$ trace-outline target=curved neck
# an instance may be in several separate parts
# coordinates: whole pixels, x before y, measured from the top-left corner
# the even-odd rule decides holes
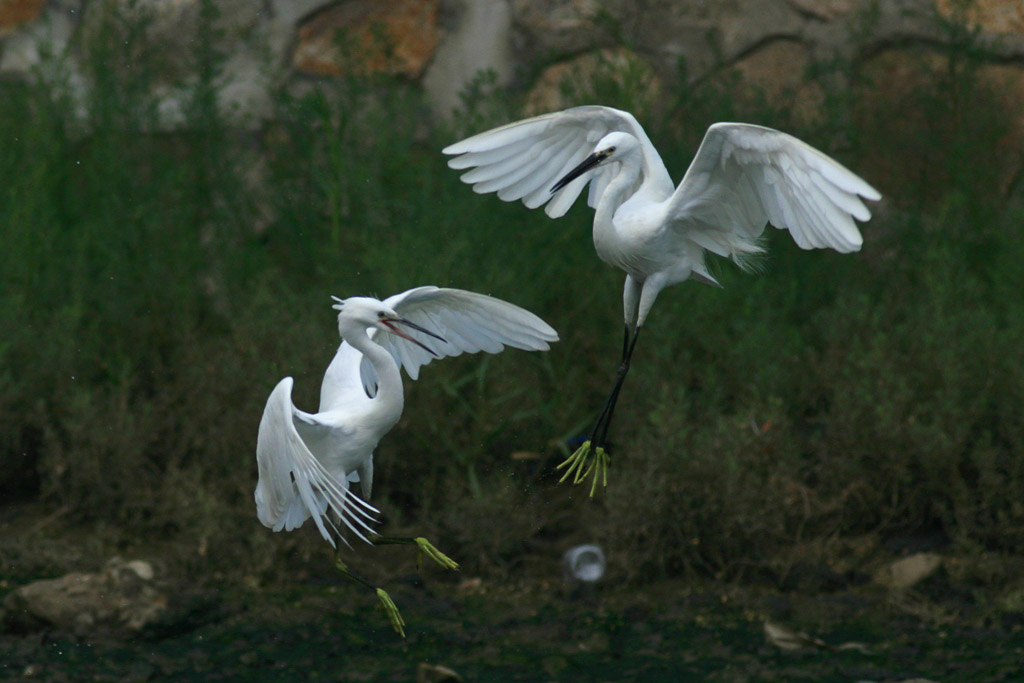
[[[606,188],[601,197],[596,208],[596,213],[610,220],[618,208],[630,197],[626,194],[631,191],[641,171],[639,160],[633,154],[620,161],[620,168],[618,172]],[[600,220],[595,216],[595,227]]]
[[[396,422],[401,414],[404,403],[404,393],[400,370],[395,360],[387,350],[372,340],[365,329],[344,337],[346,342],[361,353],[373,366],[376,372],[378,380],[377,391],[373,400],[377,410],[385,412],[381,417],[382,422],[392,419]]]

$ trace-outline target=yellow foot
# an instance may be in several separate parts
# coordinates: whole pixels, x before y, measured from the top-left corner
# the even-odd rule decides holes
[[[556,469],[568,468],[558,483],[565,482],[571,475],[573,484],[578,484],[583,481],[593,472],[594,476],[590,494],[593,498],[599,478],[602,482],[603,487],[607,485],[607,474],[610,458],[604,448],[600,447],[592,450],[591,441],[587,440],[569,458],[559,465]]]
[[[386,591],[379,587],[376,591],[377,595],[381,602],[384,611],[390,623],[396,632],[403,638],[405,638],[404,627],[405,623],[396,606]]]
[[[417,565],[422,570],[422,561],[424,556],[428,557],[446,569],[457,570],[459,565],[454,561],[434,547],[428,540],[422,537],[418,537],[414,539],[420,551],[417,557]]]
[[[595,452],[594,457],[594,461],[590,468],[582,475],[581,479],[585,479],[591,468],[594,470],[593,481],[589,495],[593,498],[599,478],[602,480],[602,487],[607,487],[607,472],[610,462],[610,458],[604,448],[598,447]]]
[[[572,475],[574,484],[578,483],[581,479],[580,475],[584,470],[590,457],[591,447],[591,441],[587,440],[567,459],[562,463],[558,465],[556,469],[568,468],[558,483],[562,483]]]

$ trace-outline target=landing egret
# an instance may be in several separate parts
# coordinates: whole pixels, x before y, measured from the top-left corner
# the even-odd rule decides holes
[[[343,340],[325,374],[321,388],[319,413],[311,414],[297,409],[291,400],[293,378],[283,378],[269,396],[259,428],[257,447],[258,483],[254,493],[259,521],[275,531],[294,530],[311,517],[324,539],[337,550],[334,535],[346,541],[328,512],[358,537],[371,544],[402,543],[416,544],[421,552],[446,568],[457,569],[457,565],[424,538],[392,538],[379,536],[369,527],[378,511],[369,504],[373,474],[373,452],[381,438],[395,426],[403,410],[404,396],[400,367],[415,381],[421,367],[438,358],[478,352],[498,353],[506,346],[533,351],[547,350],[558,337],[555,331],[537,316],[517,306],[492,297],[462,290],[423,286],[384,299],[354,297],[342,300],[335,297],[339,332]],[[350,572],[338,557],[335,563],[343,573],[375,591],[396,631],[404,637],[403,621],[388,593]],[[350,483],[360,483],[362,499],[350,490]]]
[[[592,497],[599,478],[606,484],[609,459],[606,449],[608,428],[641,329],[661,289],[691,279],[720,287],[705,265],[705,250],[729,258],[744,268],[750,255],[763,251],[759,239],[767,223],[789,231],[800,248],[831,248],[844,253],[859,250],[863,240],[853,219],[868,221],[871,215],[861,199],[878,200],[882,196],[866,182],[828,156],[786,133],[751,124],[717,123],[710,126],[682,181],[675,188],[662,160],[637,120],[630,113],[603,106],[582,106],[519,121],[471,137],[444,148],[451,169],[471,169],[460,177],[479,194],[495,192],[504,201],[521,200],[529,208],[544,207],[550,218],[563,216],[589,182],[588,206],[596,210],[593,225],[593,242],[600,259],[626,272],[623,300],[625,327],[621,360],[613,387],[588,440],[560,466],[578,484],[593,470]]]

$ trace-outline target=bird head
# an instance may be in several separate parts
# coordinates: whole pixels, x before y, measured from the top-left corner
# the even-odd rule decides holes
[[[605,135],[596,145],[593,152],[555,184],[551,189],[552,194],[556,193],[577,178],[587,172],[611,162],[621,160],[640,147],[635,137],[627,133],[617,131]]]
[[[333,296],[335,303],[332,307],[338,311],[338,326],[340,335],[345,338],[357,333],[363,333],[372,328],[401,337],[419,346],[437,358],[437,353],[399,327],[403,326],[417,331],[446,343],[444,338],[404,318],[380,300],[368,297],[351,297],[345,300]]]

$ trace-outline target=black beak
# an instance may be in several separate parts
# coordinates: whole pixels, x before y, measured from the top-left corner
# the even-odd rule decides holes
[[[578,177],[600,164],[606,158],[607,154],[594,152],[590,155],[555,184],[550,190],[551,194],[556,193]]]
[[[392,326],[390,323],[398,323],[420,332],[436,339],[444,343],[448,343],[444,338],[406,319],[400,318],[391,318],[383,321],[395,334],[417,345],[435,357],[440,357],[438,353],[428,347],[424,344],[398,329]]]
[[[437,334],[432,332],[425,328],[406,319],[395,319],[395,321],[434,338],[446,344],[447,340]]]

